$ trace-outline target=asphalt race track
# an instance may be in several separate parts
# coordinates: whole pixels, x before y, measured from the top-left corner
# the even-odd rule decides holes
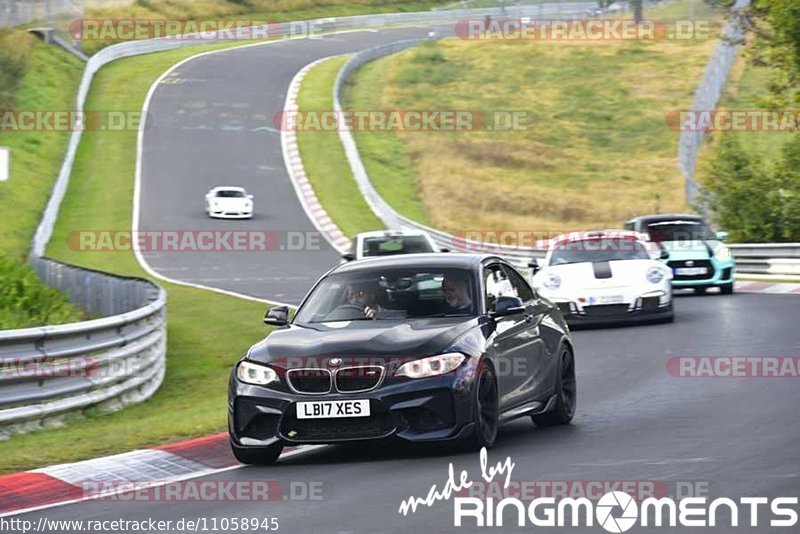
[[[316,59],[356,51],[385,43],[427,35],[431,27],[343,33],[316,39],[289,40],[202,56],[181,65],[162,81],[151,99],[142,154],[140,231],[266,230],[275,234],[279,242],[276,249],[268,252],[147,252],[143,255],[150,266],[166,277],[297,305],[311,285],[319,276],[339,262],[339,255],[317,231],[302,209],[285,168],[278,131],[274,128],[273,117],[283,110],[286,93],[294,74]],[[255,214],[252,220],[211,220],[203,210],[203,194],[216,185],[241,185],[255,196]]]
[[[491,464],[508,456],[516,463],[512,478],[516,481],[657,481],[671,487],[677,482],[698,482],[708,486],[711,497],[792,496],[800,493],[800,427],[794,417],[800,404],[800,388],[793,378],[676,378],[667,373],[666,360],[676,355],[796,355],[800,349],[796,323],[799,302],[795,296],[744,295],[678,298],[676,323],[575,332],[579,393],[579,411],[572,426],[553,429],[537,429],[527,417],[503,427],[497,445],[488,453]],[[322,483],[322,501],[230,502],[148,502],[108,501],[86,502],[19,516],[30,519],[44,515],[50,519],[172,519],[200,517],[278,517],[282,532],[438,532],[452,529],[452,502],[441,502],[405,518],[397,513],[401,501],[411,495],[425,497],[432,484],[442,485],[446,481],[448,462],[478,478],[480,472],[477,453],[450,454],[446,447],[338,446],[324,448],[283,461],[272,467],[248,467],[212,475],[216,480],[279,480],[284,488],[293,483]],[[605,532],[596,527],[577,529],[583,532]]]
[[[752,294],[678,297],[675,323],[575,332],[580,406],[573,426],[541,430],[524,418],[502,428],[496,447],[489,452],[490,464],[511,456],[515,481],[657,481],[671,488],[679,481],[707,486],[712,497],[797,496],[800,492],[800,429],[796,417],[800,399],[800,384],[792,378],[678,378],[667,373],[667,360],[677,356],[793,356],[800,353],[800,334],[797,329],[800,301],[796,296]],[[286,176],[277,133],[261,129],[282,106],[292,75],[314,59],[426,33],[428,29],[410,28],[343,34],[318,40],[303,40],[239,49],[199,58],[180,66],[154,94],[150,111],[153,121],[145,136],[141,215],[142,229],[260,229],[313,232]],[[284,488],[293,483],[322,483],[323,499],[273,502],[163,502],[95,501],[64,506],[20,516],[27,519],[155,519],[276,517],[284,532],[465,532],[474,528],[453,528],[453,503],[441,502],[405,517],[397,514],[401,501],[410,496],[426,496],[432,484],[444,485],[449,461],[476,479],[480,473],[477,453],[453,453],[447,446],[329,446],[284,460],[272,468],[248,467],[209,475],[209,480],[278,480]],[[314,279],[338,261],[336,252],[324,242],[318,251],[276,251],[266,254],[146,254],[149,264],[164,276],[296,304]],[[243,185],[256,196],[257,217],[250,221],[211,221],[202,212],[202,195],[217,184]],[[604,532],[599,526],[574,531]]]

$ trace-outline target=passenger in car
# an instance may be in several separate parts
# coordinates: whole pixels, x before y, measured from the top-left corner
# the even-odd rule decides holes
[[[472,300],[470,296],[468,281],[464,278],[452,275],[443,279],[442,286],[443,295],[445,306],[444,313],[451,314],[463,314],[471,312],[472,304]]]

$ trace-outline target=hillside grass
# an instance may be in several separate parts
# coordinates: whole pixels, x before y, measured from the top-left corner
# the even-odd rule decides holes
[[[21,258],[25,254],[58,173],[70,133],[62,131],[44,132],[5,131],[0,128],[0,146],[8,147],[11,151],[10,178],[7,182],[0,182],[0,241],[0,254]],[[13,30],[4,32],[6,39],[0,38],[0,110],[62,110],[73,109],[75,96],[82,72],[83,65],[77,58],[58,48],[46,45],[28,33]]]
[[[220,432],[226,430],[226,387],[231,366],[252,343],[262,338],[269,330],[261,321],[266,305],[206,291],[157,281],[168,291],[168,335],[166,379],[152,399],[112,413],[89,410],[83,419],[69,418],[71,423],[59,428],[19,435],[0,443],[1,474],[62,462],[69,462]],[[136,131],[84,132],[66,197],[47,254],[55,259],[119,274],[147,277],[130,252],[82,252],[71,249],[66,242],[70,230],[130,229],[136,146]],[[104,68],[97,74],[86,106],[87,110],[140,109],[149,86],[162,72],[181,59],[210,47],[195,47],[188,50],[180,50],[119,60]]]
[[[361,194],[353,177],[337,132],[333,131],[302,131],[297,132],[297,141],[305,171],[317,197],[331,218],[345,235],[351,238],[360,232],[382,229],[384,224],[371,210]],[[329,111],[333,109],[333,98],[332,89],[337,74],[348,56],[340,56],[327,60],[311,69],[303,79],[298,95],[298,110],[302,112],[317,111]]]
[[[446,40],[426,43],[359,68],[347,88],[344,106],[352,110],[442,110],[527,111],[530,125],[525,131],[427,132],[356,132],[356,140],[367,169],[377,189],[401,214],[452,233],[483,229],[557,231],[598,227],[617,227],[627,218],[645,212],[685,211],[683,180],[677,163],[678,133],[667,126],[666,117],[670,111],[687,108],[714,47],[722,21],[722,12],[706,7],[697,16],[712,21],[710,38],[691,40],[575,42]],[[687,17],[687,0],[677,4],[649,10],[648,17],[671,21]]]
[[[68,302],[64,296],[42,284],[33,270],[24,263],[29,244],[48,198],[49,191],[58,174],[69,132],[21,132],[0,128],[0,146],[10,148],[10,179],[0,183],[0,288],[0,330],[74,322],[86,318],[86,314]],[[20,30],[0,30],[0,113],[15,110],[64,110],[74,106],[74,99],[83,65],[78,59],[60,49],[43,44],[36,37]]]
[[[237,20],[255,23],[280,22],[381,13],[424,11],[446,4],[443,0],[255,0],[235,1],[213,0],[139,0],[126,3],[117,2],[92,4],[87,6],[85,19],[119,19],[191,21],[212,20]],[[90,54],[104,47],[119,41],[109,40],[85,40],[82,45],[83,50]]]

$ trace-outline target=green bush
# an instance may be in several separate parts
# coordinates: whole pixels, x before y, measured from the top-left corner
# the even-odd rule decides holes
[[[59,292],[42,284],[33,269],[26,264],[14,259],[0,256],[0,330],[12,329],[80,321],[85,318],[85,313],[74,306]]]
[[[712,210],[712,217],[719,227],[729,231],[733,242],[792,242],[800,240],[800,134],[796,134],[783,146],[781,158],[771,168],[766,166],[757,155],[750,154],[742,147],[737,135],[726,135],[722,137],[708,176],[703,183],[706,190],[701,201]]]

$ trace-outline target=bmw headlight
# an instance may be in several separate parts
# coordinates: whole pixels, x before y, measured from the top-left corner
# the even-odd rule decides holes
[[[444,374],[454,370],[460,366],[466,358],[462,353],[448,353],[420,359],[403,364],[395,373],[396,376],[405,376],[411,378],[422,378],[436,376]]]
[[[275,382],[279,380],[277,373],[272,368],[262,365],[246,361],[243,361],[238,364],[236,372],[239,380],[245,383],[263,386]]]
[[[551,291],[556,290],[560,287],[561,283],[561,277],[555,273],[547,274],[543,283],[544,287]]]
[[[664,274],[663,270],[657,267],[652,267],[647,270],[646,276],[647,280],[651,283],[656,284],[660,283],[664,279]]]
[[[715,259],[722,261],[729,260],[732,256],[730,250],[726,245],[720,245],[716,250],[714,254]]]

